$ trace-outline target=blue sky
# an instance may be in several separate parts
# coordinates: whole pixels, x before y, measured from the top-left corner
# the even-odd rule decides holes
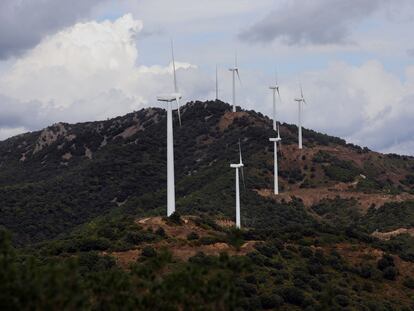
[[[298,91],[298,80],[302,82],[309,105],[305,109],[305,126],[334,135],[379,151],[414,154],[414,112],[414,47],[411,31],[414,27],[414,3],[409,0],[214,0],[204,1],[180,0],[76,0],[69,2],[61,0],[5,0],[0,3],[0,110],[0,139],[26,131],[36,130],[58,121],[76,122],[111,117],[142,108],[156,105],[155,96],[172,88],[169,43],[174,38],[180,88],[186,100],[209,99],[214,96],[215,65],[219,64],[220,92],[222,100],[230,101],[231,77],[227,69],[234,61],[234,54],[237,50],[243,85],[238,87],[239,106],[249,109],[254,109],[266,114],[271,112],[269,84],[273,83],[276,66],[283,100],[278,105],[278,118],[282,121],[296,123],[296,107],[292,101]],[[35,115],[30,118],[25,116],[26,110]]]

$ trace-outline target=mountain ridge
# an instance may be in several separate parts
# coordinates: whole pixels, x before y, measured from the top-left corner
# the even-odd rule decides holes
[[[155,189],[160,189],[150,205],[154,208],[164,206],[163,197],[166,166],[165,128],[166,116],[165,110],[158,108],[148,108],[109,120],[72,124],[58,123],[42,130],[17,136],[0,143],[0,185],[6,187],[0,192],[9,213],[13,213],[13,204],[22,202],[16,198],[10,204],[10,196],[30,193],[29,198],[35,198],[32,203],[44,212],[44,202],[33,187],[42,192],[47,189],[54,206],[48,213],[60,213],[68,203],[66,198],[58,193],[65,189],[74,189],[70,199],[77,201],[79,194],[84,196],[80,202],[95,211],[91,215],[98,216],[100,210],[105,213],[121,204],[131,206],[138,195],[143,201]],[[274,135],[270,119],[257,112],[240,110],[233,114],[229,105],[219,101],[205,102],[190,102],[182,108],[183,126],[179,126],[175,119],[175,159],[178,205],[197,206],[200,212],[209,212],[202,204],[185,203],[202,194],[203,179],[214,178],[232,179],[231,171],[226,168],[227,164],[238,157],[235,147],[241,136],[249,189],[268,196],[272,175],[270,154],[272,150],[267,138]],[[344,183],[342,190],[344,194],[352,188],[362,194],[364,190],[377,192],[376,197],[381,204],[381,195],[395,195],[382,201],[382,203],[411,199],[412,186],[404,178],[410,175],[414,166],[412,157],[384,155],[347,143],[341,139],[304,129],[305,150],[299,151],[296,146],[296,125],[281,124],[282,142],[279,161],[282,198],[288,201],[293,196],[307,202],[314,192],[335,192],[328,189],[338,183]],[[328,194],[306,204],[310,206],[325,198],[335,198]],[[231,212],[231,192],[225,193],[229,207],[227,214]],[[373,203],[371,198],[364,204],[365,211]],[[227,181],[223,188],[229,190],[234,185]],[[89,195],[96,196],[96,204],[92,204]],[[77,225],[81,224],[80,220],[72,222]],[[402,197],[394,199],[402,191]],[[61,232],[61,227],[53,232]]]
[[[56,308],[98,310],[122,306],[132,310],[182,310],[186,308],[208,310],[371,310],[414,310],[412,290],[414,281],[414,159],[406,156],[385,155],[347,143],[342,139],[304,129],[304,150],[297,149],[297,126],[281,124],[282,143],[279,148],[280,196],[273,195],[273,148],[268,138],[274,136],[271,119],[253,111],[231,112],[231,106],[219,101],[189,103],[183,107],[182,127],[174,117],[174,133],[177,213],[167,218],[166,213],[166,112],[160,108],[145,109],[109,120],[74,124],[60,123],[43,130],[14,137],[0,144],[0,265],[5,268],[0,272],[0,307],[14,310]],[[228,165],[238,159],[239,138],[242,145],[246,184],[241,193],[241,230],[234,229],[234,172]]]

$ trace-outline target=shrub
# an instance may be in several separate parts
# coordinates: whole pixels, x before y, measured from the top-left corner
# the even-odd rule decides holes
[[[305,296],[303,291],[295,287],[287,287],[283,289],[282,288],[281,294],[284,300],[289,303],[296,305],[301,306],[303,305],[305,300]]]
[[[238,251],[240,248],[244,243],[243,232],[239,229],[233,229],[228,232],[227,240],[228,244],[234,246]]]
[[[153,247],[147,246],[143,248],[141,255],[144,257],[150,258],[155,257],[157,256],[157,252],[156,251]]]
[[[404,279],[403,284],[406,287],[410,289],[414,289],[414,278],[410,277],[408,277]]]
[[[125,237],[125,241],[131,244],[135,244],[133,245],[139,244],[145,242],[150,242],[156,239],[154,234],[150,232],[139,231],[137,232],[128,232]]]
[[[373,274],[373,270],[372,266],[368,265],[362,265],[358,270],[359,275],[364,278],[371,278],[372,274]]]
[[[261,300],[262,308],[265,309],[273,309],[281,306],[282,304],[283,306],[284,301],[282,297],[276,294],[274,294],[270,295],[260,296]]]
[[[391,265],[383,270],[383,277],[386,279],[391,280],[395,280],[398,273],[397,269]]]
[[[155,231],[155,234],[159,235],[161,237],[165,237],[167,236],[165,230],[161,227],[159,228]]]
[[[195,240],[199,239],[199,235],[197,233],[193,232],[189,233],[187,236],[187,240],[192,241],[190,240]]]
[[[347,296],[343,295],[336,295],[334,299],[337,304],[343,307],[345,307],[349,305],[349,298]]]
[[[171,224],[180,225],[181,225],[183,221],[182,222],[181,215],[177,212],[175,212],[167,218],[167,223]]]
[[[199,240],[202,245],[209,245],[221,242],[223,242],[223,240],[217,237],[213,236],[206,236],[199,238]]]
[[[393,257],[387,254],[384,254],[382,258],[377,262],[377,268],[382,271],[389,267],[393,267],[394,265],[394,261]]]

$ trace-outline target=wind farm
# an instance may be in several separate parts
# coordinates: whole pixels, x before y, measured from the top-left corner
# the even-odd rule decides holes
[[[414,310],[414,160],[411,141],[413,82],[410,39],[408,15],[412,6],[406,1],[365,3],[341,1],[207,1],[202,6],[189,1],[70,1],[2,1],[0,5],[0,142],[0,310],[282,310],[324,311],[329,310]]]

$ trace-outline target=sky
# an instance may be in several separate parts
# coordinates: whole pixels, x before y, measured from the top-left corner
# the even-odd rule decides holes
[[[245,109],[253,109],[270,116],[272,111],[272,96],[269,86],[278,82],[282,99],[277,101],[277,119],[283,122],[297,123],[297,106],[293,99],[299,95],[301,83],[307,103],[304,108],[304,126],[328,134],[342,137],[348,141],[381,152],[414,155],[414,42],[411,37],[414,26],[414,1],[410,0],[111,0],[1,0],[0,5],[0,140],[25,132],[38,130],[57,122],[79,122],[106,119],[144,108],[163,105],[156,101],[156,95],[173,91],[170,39],[174,40],[178,85],[185,101],[215,99],[215,69],[218,65],[220,100],[231,102],[231,74],[227,69],[233,66],[236,53],[242,82],[237,84],[237,104]]]

